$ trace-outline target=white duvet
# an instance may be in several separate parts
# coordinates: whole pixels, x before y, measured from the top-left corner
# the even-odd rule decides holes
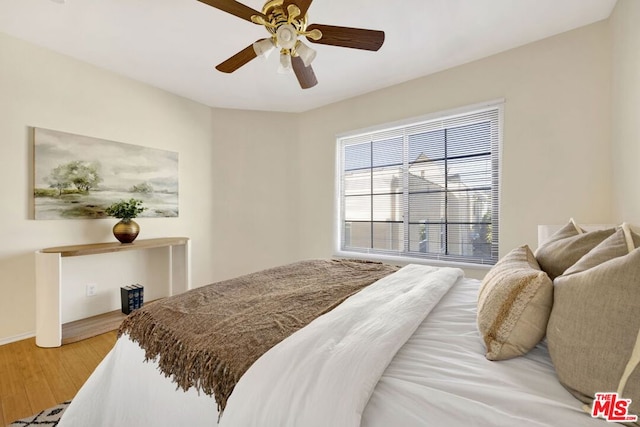
[[[264,427],[300,426],[311,427],[341,426],[346,427],[359,427],[362,413],[378,380],[398,349],[405,343],[428,314],[463,273],[458,269],[409,265],[362,290],[328,313],[318,318],[271,349],[253,364],[235,387],[220,422],[221,427],[247,426]]]
[[[366,384],[371,389],[358,396],[345,389],[335,393],[336,400],[366,401],[359,424],[364,427],[423,427],[514,426],[523,427],[566,426],[605,427],[613,424],[592,418],[581,410],[581,403],[572,397],[558,382],[545,345],[541,344],[525,356],[506,361],[492,362],[485,359],[482,341],[477,331],[475,311],[479,281],[461,278],[453,285],[400,348],[374,384]],[[218,418],[214,399],[191,389],[185,393],[160,373],[155,362],[144,363],[144,351],[124,335],[79,392],[62,418],[59,427],[135,427],[216,426]],[[232,405],[242,411],[260,410],[261,402],[276,393],[276,384],[260,384],[260,392],[245,400],[237,393],[241,384],[250,384],[261,375],[252,373],[251,377],[243,378],[234,392],[221,422],[227,426],[242,427],[252,424],[236,424],[230,417]],[[306,388],[325,385],[325,371],[314,368],[307,371],[304,387],[287,380],[298,392],[293,392],[292,409],[316,411],[316,400],[307,395]],[[374,354],[381,339],[376,338],[362,348]],[[307,427],[303,424],[287,424],[278,427]],[[304,364],[299,364],[298,370],[304,371]],[[339,427],[344,424],[324,424]],[[278,405],[285,406],[287,402],[281,401]],[[265,422],[256,425],[268,426]]]

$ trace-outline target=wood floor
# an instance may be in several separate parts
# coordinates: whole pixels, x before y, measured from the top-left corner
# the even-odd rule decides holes
[[[114,345],[117,333],[113,331],[89,339],[55,348],[40,348],[36,346],[34,338],[0,346],[0,423],[5,426],[18,419],[26,417],[67,400],[72,399],[94,369]]]

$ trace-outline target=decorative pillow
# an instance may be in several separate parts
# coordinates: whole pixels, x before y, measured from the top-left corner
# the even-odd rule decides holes
[[[552,280],[563,273],[566,269],[573,265],[592,249],[615,232],[615,228],[590,232],[586,232],[576,225],[572,218],[568,224],[550,237],[548,241],[542,244],[535,252],[535,256],[542,270],[546,272]]]
[[[499,261],[487,274],[482,282],[479,293],[477,321],[479,330],[487,349],[486,358],[490,360],[503,360],[523,355],[530,350],[544,337],[553,299],[553,285],[546,273],[541,270],[530,248],[526,245],[513,250]]]
[[[573,273],[587,270],[611,259],[629,254],[632,250],[640,245],[640,236],[634,232],[629,228],[628,224],[624,223],[610,236],[603,241],[564,272],[563,275],[568,275]]]
[[[569,274],[558,277],[554,283],[554,303],[547,330],[547,341],[551,357],[561,383],[579,399],[586,403],[591,403],[597,392],[618,392],[622,398],[633,400],[628,411],[633,414],[640,414],[640,300],[640,248],[633,249],[639,242],[635,233],[626,232],[624,225],[618,232],[592,250],[570,269]],[[620,255],[620,235],[625,236],[626,255]]]

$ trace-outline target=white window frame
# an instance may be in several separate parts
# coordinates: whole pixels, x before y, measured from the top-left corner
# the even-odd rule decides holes
[[[404,252],[396,254],[382,253],[364,248],[360,250],[346,250],[341,247],[343,239],[343,184],[342,179],[343,167],[343,152],[344,140],[378,132],[389,131],[413,126],[434,121],[453,119],[457,116],[465,116],[489,110],[497,110],[498,116],[497,144],[494,145],[493,155],[497,156],[497,172],[494,167],[493,173],[498,176],[492,183],[494,209],[498,209],[498,217],[492,219],[494,226],[499,229],[500,202],[499,197],[501,184],[503,123],[504,123],[504,98],[458,108],[437,112],[422,116],[341,134],[336,137],[335,195],[334,230],[334,252],[335,256],[366,259],[400,263],[418,263],[487,269],[491,267],[491,263],[448,259],[448,257],[415,256],[410,253]],[[498,231],[493,250],[493,262],[497,261],[499,230]]]

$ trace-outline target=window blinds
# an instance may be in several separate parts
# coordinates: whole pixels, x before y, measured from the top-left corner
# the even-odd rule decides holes
[[[501,105],[483,109],[342,138],[338,140],[339,147],[340,247],[342,251],[350,251],[416,257],[493,265],[498,259],[499,177],[499,149],[501,130]]]

